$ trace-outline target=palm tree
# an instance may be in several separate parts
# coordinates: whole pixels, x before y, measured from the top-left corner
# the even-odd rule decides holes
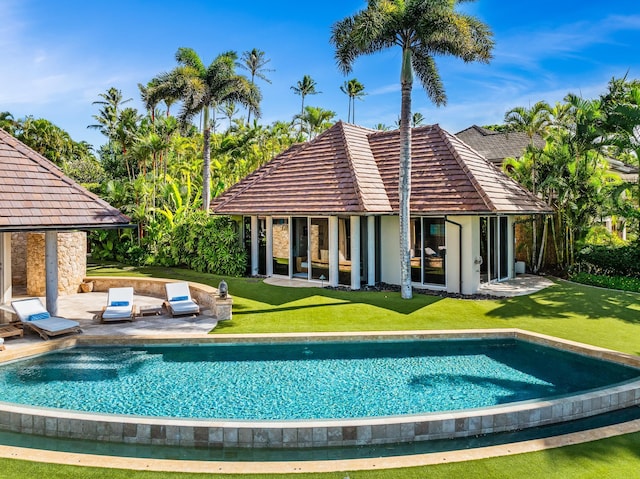
[[[347,75],[351,71],[356,58],[398,46],[402,49],[401,86],[401,105],[399,187],[400,247],[401,273],[401,296],[408,299],[412,297],[410,254],[410,194],[411,160],[411,94],[414,70],[430,99],[437,105],[446,105],[446,94],[435,61],[436,56],[447,55],[460,58],[466,62],[476,61],[489,62],[493,45],[492,34],[487,26],[476,18],[456,11],[454,7],[466,0],[368,0],[367,8],[334,24],[332,28],[331,42],[336,48],[336,58],[340,69]]]
[[[355,78],[344,82],[340,89],[343,93],[347,94],[349,98],[348,113],[348,117],[347,122],[355,123],[355,99],[362,99],[362,97],[366,95],[364,92],[364,85]]]
[[[518,131],[526,133],[529,140],[529,151],[532,159],[531,176],[532,193],[536,196],[537,192],[538,174],[536,164],[536,157],[539,153],[535,145],[534,139],[537,135],[542,136],[551,123],[551,109],[550,105],[543,101],[539,101],[530,108],[519,106],[513,108],[506,112],[504,119],[505,123],[511,131]],[[534,215],[532,223],[532,256],[531,265],[534,272],[537,272],[541,264],[545,248],[548,220],[544,224],[543,235],[538,259],[536,262],[537,252],[537,221]]]
[[[300,120],[302,124],[306,125],[309,139],[313,138],[319,133],[327,129],[331,126],[331,120],[335,117],[336,113],[333,111],[323,109],[319,107],[306,106],[303,115],[295,115]]]
[[[110,140],[111,140],[115,132],[120,111],[120,107],[124,104],[132,101],[132,97],[124,100],[121,90],[111,87],[104,93],[97,95],[104,99],[92,102],[92,105],[99,105],[102,107],[97,115],[92,116],[98,123],[90,125],[86,128],[93,129],[97,129]]]
[[[304,75],[302,80],[298,81],[296,85],[290,87],[294,92],[296,94],[301,96],[301,111],[299,117],[300,119],[304,114],[304,100],[307,95],[313,95],[322,93],[316,90],[317,82],[308,75]],[[302,133],[302,120],[300,123],[300,133]]]
[[[251,85],[254,85],[255,76],[270,84],[271,80],[266,77],[265,73],[276,71],[265,67],[271,60],[265,58],[265,52],[255,48],[251,50],[243,52],[241,59],[241,61],[236,64],[239,68],[250,71],[250,81]],[[250,124],[251,120],[251,110],[248,111],[247,124]]]
[[[180,65],[170,72],[162,74],[155,79],[152,95],[158,94],[161,98],[180,98],[182,105],[179,117],[184,126],[201,112],[203,116],[202,132],[203,136],[203,209],[208,210],[211,199],[210,179],[211,131],[210,114],[218,105],[229,102],[238,103],[252,110],[258,115],[261,96],[258,89],[244,76],[236,74],[235,69],[237,54],[231,51],[220,54],[207,68],[195,51],[189,48],[179,48],[176,54],[176,61]]]

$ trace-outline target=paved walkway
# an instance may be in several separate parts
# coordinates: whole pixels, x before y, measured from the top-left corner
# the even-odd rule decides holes
[[[522,274],[513,279],[501,282],[487,283],[483,283],[480,287],[478,293],[483,294],[500,297],[512,297],[530,294],[543,289],[554,284],[550,279],[540,276],[526,274]],[[284,287],[306,288],[313,287],[321,287],[328,284],[326,281],[322,282],[316,280],[292,279],[284,277],[269,277],[264,279],[265,283],[272,285]]]

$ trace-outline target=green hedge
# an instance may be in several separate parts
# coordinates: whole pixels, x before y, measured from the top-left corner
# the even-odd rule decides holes
[[[640,278],[613,276],[608,276],[596,275],[582,272],[580,273],[575,273],[570,275],[569,279],[576,282],[583,284],[624,291],[640,292]]]
[[[189,216],[187,220],[175,227],[171,236],[170,257],[175,266],[183,266],[196,271],[231,276],[242,276],[246,271],[247,255],[241,243],[237,229],[237,224],[228,217],[210,216],[203,212],[198,212]]]
[[[571,273],[586,273],[597,275],[616,277],[616,276],[627,277],[640,278],[640,241],[637,241],[627,246],[619,247],[597,246],[594,245],[583,248],[577,255],[576,262],[571,269]]]

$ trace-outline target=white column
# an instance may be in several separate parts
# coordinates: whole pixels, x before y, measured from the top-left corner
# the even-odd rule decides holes
[[[351,216],[350,220],[351,226],[351,290],[359,290],[361,287],[361,280],[360,271],[361,267],[360,240],[360,216]]]
[[[336,287],[339,283],[339,251],[338,228],[338,216],[330,216],[329,219],[329,286]]]
[[[47,231],[45,234],[45,260],[46,308],[52,316],[57,316],[58,312],[58,268],[57,231]]]
[[[273,224],[271,216],[267,216],[266,219],[266,276],[269,277],[273,276]]]
[[[368,286],[374,286],[376,273],[375,268],[376,263],[375,252],[376,251],[375,244],[375,216],[367,216],[367,245],[368,249],[367,254],[367,259],[368,263],[367,268],[368,273],[367,282]]]
[[[0,303],[9,303],[12,298],[12,283],[11,260],[11,233],[1,233],[0,236]]]
[[[257,216],[251,216],[250,222],[251,246],[251,275],[254,276],[258,275],[259,246],[259,222]]]

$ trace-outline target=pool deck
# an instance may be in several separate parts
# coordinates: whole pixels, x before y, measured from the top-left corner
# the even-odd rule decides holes
[[[392,457],[323,461],[257,462],[209,461],[194,461],[117,457],[38,450],[9,446],[0,446],[0,457],[61,464],[141,470],[220,473],[284,473],[355,471],[359,470],[410,467],[463,461],[535,451],[564,446],[640,431],[640,419],[617,425],[553,437],[495,446],[453,451]],[[80,321],[84,334],[68,336],[78,338],[94,338],[98,343],[102,340],[150,340],[191,339],[195,340],[214,339],[208,334],[216,325],[218,321],[205,310],[200,315],[174,318],[165,313],[159,315],[138,317],[132,322],[100,323],[97,316],[106,302],[106,293],[95,292],[59,297],[59,315]],[[23,350],[31,350],[65,341],[65,339],[44,341],[35,334],[27,333],[24,338],[10,339],[5,342],[8,350],[0,352],[6,360]],[[539,277],[529,277],[525,275],[514,280],[510,289],[503,283],[497,283],[504,290],[504,296],[512,296],[516,294],[528,294],[554,283],[545,279],[541,282]],[[135,296],[135,302],[139,309],[161,307],[162,299],[146,296]],[[230,340],[232,335],[215,335],[215,339]],[[438,331],[429,331],[438,336]]]

